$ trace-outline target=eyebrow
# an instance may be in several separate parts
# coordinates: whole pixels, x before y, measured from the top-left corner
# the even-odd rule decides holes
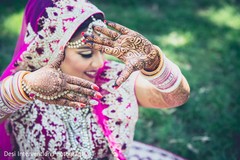
[[[91,48],[87,46],[84,46],[80,48],[76,48],[77,50],[86,49],[90,49],[91,51]]]
[[[76,48],[78,52],[80,52],[81,55],[87,55],[92,54],[92,53],[92,49],[88,47],[84,47],[80,48]],[[91,53],[84,53],[86,52],[91,52]],[[87,50],[86,51],[86,49],[87,49]]]

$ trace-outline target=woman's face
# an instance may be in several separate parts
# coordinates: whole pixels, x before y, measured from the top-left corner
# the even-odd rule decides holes
[[[78,48],[70,48],[66,47],[65,52],[65,58],[61,65],[61,69],[63,72],[68,74],[74,76],[85,79],[89,81],[94,82],[95,80],[96,74],[98,70],[98,69],[102,67],[104,63],[104,55],[99,51],[90,49],[90,48],[84,45]],[[76,39],[70,41],[74,41],[77,40],[81,38],[81,34],[78,38],[77,36]]]

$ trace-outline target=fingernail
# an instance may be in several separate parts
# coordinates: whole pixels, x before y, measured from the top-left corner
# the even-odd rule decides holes
[[[119,87],[116,83],[113,85],[113,87],[116,91]]]
[[[85,104],[81,104],[82,107],[85,107],[87,105]]]
[[[114,88],[116,91],[119,87],[120,86],[114,86]]]
[[[85,105],[87,104],[79,103],[78,106],[80,108],[87,106]]]
[[[104,20],[105,25],[107,22],[107,20]]]
[[[90,105],[98,105],[98,101],[94,100],[91,100],[89,101]]]
[[[99,91],[99,87],[95,85],[94,84],[91,88],[95,90],[95,91]]]
[[[98,99],[101,99],[103,97],[100,93],[96,92],[98,93],[95,93],[94,97]]]
[[[85,32],[81,32],[81,35],[84,36],[85,34]]]

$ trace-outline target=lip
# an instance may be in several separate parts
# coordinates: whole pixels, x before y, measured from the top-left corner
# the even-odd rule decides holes
[[[84,74],[88,76],[88,77],[92,79],[96,78],[97,70],[88,70],[90,71],[85,71]]]

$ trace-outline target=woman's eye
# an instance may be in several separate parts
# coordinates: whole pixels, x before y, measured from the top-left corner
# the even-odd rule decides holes
[[[92,54],[79,54],[84,58],[91,58],[92,56]]]
[[[92,52],[90,51],[88,52],[79,52],[80,55],[84,58],[91,58],[92,56]]]

